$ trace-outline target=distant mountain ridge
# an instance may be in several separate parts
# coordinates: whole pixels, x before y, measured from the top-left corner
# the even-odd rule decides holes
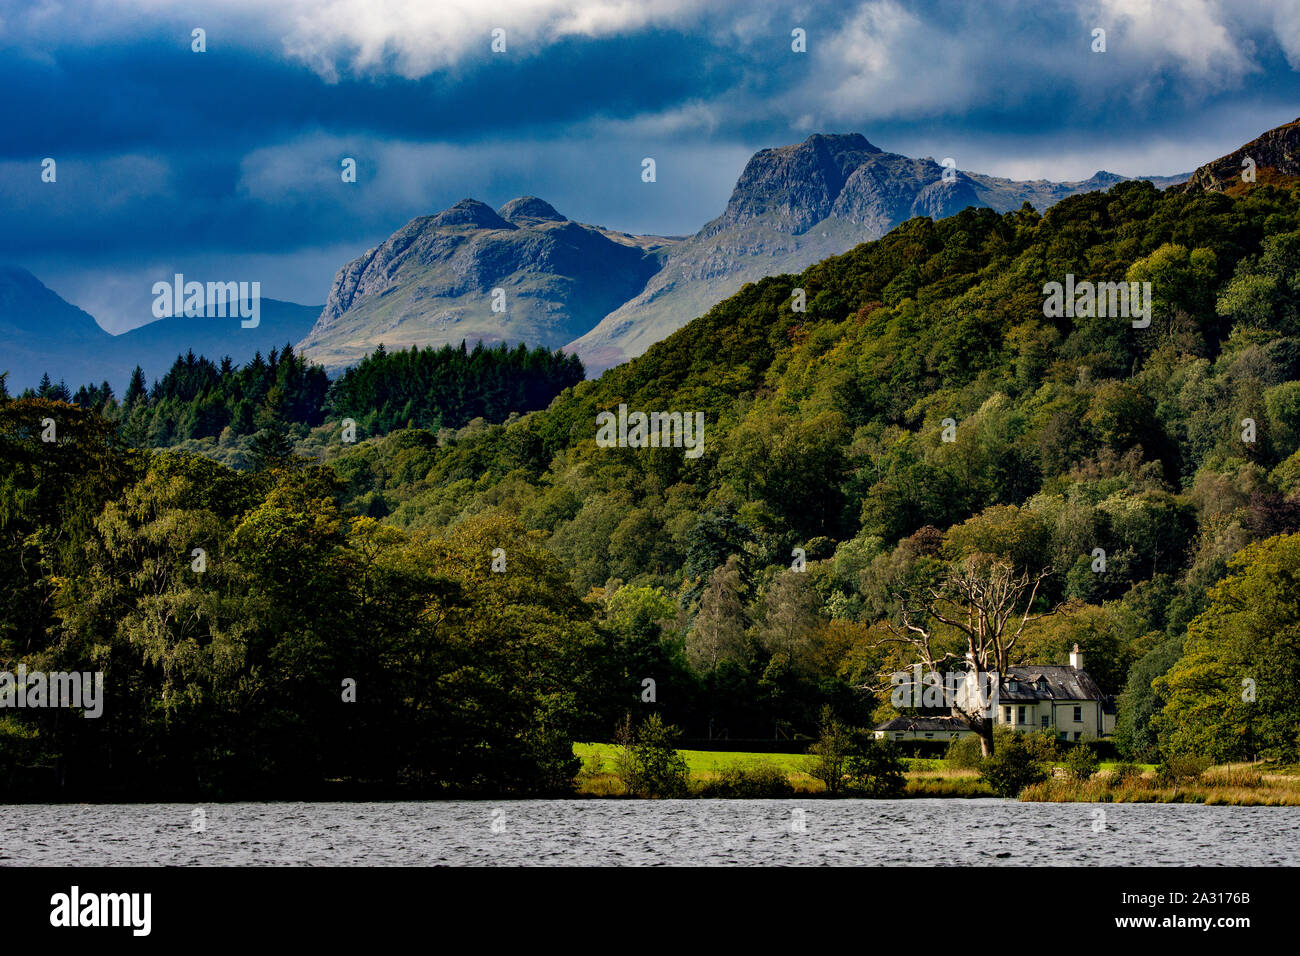
[[[471,341],[525,343],[577,352],[591,375],[633,357],[750,282],[770,274],[793,272],[883,234],[916,215],[944,218],[972,205],[1009,211],[1028,201],[1040,210],[1076,193],[1108,188],[1126,177],[1102,171],[1081,182],[1018,181],[948,169],[930,158],[916,159],[880,150],[861,134],[816,134],[798,144],[758,151],[746,164],[723,212],[690,237],[638,236],[572,222],[539,197],[521,196],[496,209],[468,198],[437,214],[412,220],[381,244],[340,268],[318,321],[298,349],[333,372],[360,359],[382,342],[388,349]],[[1181,179],[1155,177],[1162,188]]]
[[[249,360],[255,354],[296,342],[309,331],[320,309],[262,297],[259,326],[253,329],[240,328],[240,318],[189,318],[180,316],[155,320],[116,336],[107,332],[89,314],[65,301],[25,269],[0,265],[0,372],[8,371],[7,386],[12,394],[37,383],[46,372],[54,382],[64,381],[73,391],[82,384],[97,384],[106,379],[120,396],[135,365],[141,365],[149,382],[162,377],[178,356],[192,350],[215,361],[227,355],[239,363]]]
[[[674,241],[663,237],[639,237],[573,222],[539,198],[524,195],[495,210],[474,199],[462,200],[437,215],[413,219],[389,239],[339,269],[320,317],[299,347],[300,352],[333,372],[355,363],[382,343],[389,349],[480,340],[488,344],[503,342],[558,347],[582,334],[618,305],[635,295],[661,267],[661,254]]]
[[[940,220],[972,205],[1007,212],[1029,202],[1040,211],[1071,195],[1106,188],[1128,178],[1102,171],[1080,182],[1017,181],[947,168],[929,158],[917,159],[883,151],[859,134],[815,134],[800,144],[758,151],[746,165],[722,214],[689,239],[670,250],[663,270],[654,276],[640,294],[605,317],[600,324],[565,347],[578,353],[592,374],[629,360],[749,282],[767,275],[798,272],[816,262],[882,236],[906,220],[922,215]],[[1149,177],[1159,188],[1181,181],[1181,177]]]
[[[467,198],[434,215],[417,218],[337,271],[322,309],[264,299],[260,330],[229,329],[210,319],[163,319],[114,337],[23,270],[0,269],[0,330],[5,347],[0,369],[10,368],[10,389],[31,384],[45,371],[72,384],[107,379],[117,388],[138,361],[151,379],[163,374],[177,355],[189,350],[215,358],[228,354],[240,361],[290,340],[306,356],[336,373],[383,344],[390,349],[478,341],[561,348],[580,355],[590,376],[636,356],[747,284],[768,275],[796,272],[884,234],[916,215],[942,219],[972,205],[1007,212],[1027,202],[1040,211],[1069,196],[1108,188],[1128,178],[1147,178],[1159,188],[1240,190],[1242,158],[1253,158],[1259,182],[1300,182],[1300,118],[1183,177],[1125,177],[1104,170],[1078,182],[1018,181],[945,167],[931,158],[913,158],[884,151],[859,134],[815,134],[798,144],[760,150],[747,162],[722,213],[690,237],[640,236],[571,221],[538,196],[519,196],[496,209]]]

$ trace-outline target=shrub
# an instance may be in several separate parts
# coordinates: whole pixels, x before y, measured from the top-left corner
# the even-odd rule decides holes
[[[978,769],[983,758],[980,739],[974,733],[963,737],[955,739],[947,747],[946,756],[949,767],[959,769]]]
[[[600,751],[594,751],[583,763],[583,765],[579,772],[579,776],[589,778],[593,778],[598,777],[604,773],[604,761]]]
[[[1062,757],[1062,747],[1055,733],[1050,729],[1039,729],[1034,731],[1024,732],[1014,732],[1025,738],[1026,746],[1038,761],[1054,761]]]
[[[1093,749],[1087,744],[1079,743],[1070,749],[1064,762],[1065,768],[1069,776],[1078,781],[1087,781],[1099,770],[1099,762]]]
[[[620,749],[615,761],[615,772],[623,783],[629,795],[644,797],[681,797],[687,795],[689,774],[686,762],[675,746],[681,734],[679,728],[663,724],[659,714],[651,714],[633,731],[630,716],[618,733],[617,740]]]
[[[1009,741],[1017,741],[1031,753],[1036,761],[1054,762],[1064,755],[1063,747],[1053,731],[1049,729],[1017,730],[1007,725],[997,724],[994,728],[994,748],[995,752],[1007,745]]]
[[[540,728],[525,735],[532,760],[531,787],[535,792],[558,795],[570,795],[573,791],[575,774],[581,770],[582,762],[574,754],[572,741],[569,735],[552,728]]]
[[[821,780],[830,794],[837,794],[843,789],[849,755],[853,745],[853,731],[835,719],[830,708],[826,705],[821,713],[821,734],[818,740],[809,747],[809,753],[816,758],[808,772],[815,778]]]
[[[704,784],[700,791],[701,796],[710,797],[749,799],[774,798],[786,798],[794,795],[794,789],[785,772],[774,764],[763,762],[746,767],[739,765],[728,766],[719,772],[717,779]]]
[[[1157,781],[1163,785],[1177,785],[1183,783],[1192,783],[1198,781],[1211,764],[1210,758],[1199,755],[1184,754],[1166,757],[1157,769]]]
[[[849,789],[857,794],[873,798],[892,798],[901,795],[906,785],[905,766],[898,749],[886,740],[878,740],[866,733],[859,733],[855,739],[846,766]]]
[[[1046,780],[1047,775],[1035,754],[1027,735],[1012,732],[996,743],[995,753],[982,762],[981,775],[996,795],[1015,798],[1026,786]]]
[[[1115,788],[1124,786],[1140,778],[1142,769],[1133,763],[1120,763],[1111,768],[1107,781],[1108,785]]]
[[[1089,745],[1099,761],[1108,761],[1117,759],[1119,757],[1117,745],[1112,739],[1096,739],[1090,741]]]

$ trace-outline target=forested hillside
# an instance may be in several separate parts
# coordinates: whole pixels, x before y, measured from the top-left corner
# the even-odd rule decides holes
[[[564,391],[545,411],[435,434],[423,426],[343,444],[337,418],[322,422],[324,465],[270,454],[242,472],[193,455],[139,453],[98,411],[32,397],[0,404],[0,555],[7,592],[0,618],[0,663],[104,671],[109,701],[102,721],[28,710],[0,721],[0,778],[20,791],[41,781],[227,793],[300,789],[331,780],[442,791],[531,792],[561,788],[572,771],[571,741],[610,738],[623,713],[658,711],[693,737],[792,737],[814,733],[824,704],[850,724],[886,716],[879,675],[911,661],[885,639],[902,599],[942,586],[954,562],[973,556],[1046,577],[1013,662],[1061,663],[1077,641],[1098,684],[1120,697],[1120,746],[1131,755],[1196,751],[1220,760],[1296,756],[1300,674],[1300,455],[1300,193],[1264,185],[1244,195],[1161,193],[1144,181],[1061,201],[1046,214],[969,209],[939,223],[922,218],[803,273],[752,283],[632,362]],[[690,459],[682,447],[596,447],[597,413],[630,410],[705,414],[704,454]],[[1077,281],[1152,283],[1152,319],[1045,317],[1044,284]]]
[[[972,209],[940,222],[914,219],[881,239],[794,275],[754,283],[632,362],[567,392],[546,411],[437,449],[399,435],[348,451],[335,465],[354,496],[380,495],[401,527],[442,526],[481,512],[505,511],[542,533],[579,590],[614,617],[635,603],[681,653],[675,691],[658,695],[664,709],[697,737],[722,726],[734,736],[812,732],[820,703],[871,710],[875,700],[857,689],[897,663],[877,641],[900,596],[941,580],[947,563],[976,552],[998,556],[1029,572],[1051,568],[1036,609],[1060,611],[1031,625],[1021,658],[1059,664],[1076,640],[1103,690],[1122,695],[1120,740],[1134,754],[1151,754],[1157,742],[1151,716],[1164,705],[1150,681],[1169,670],[1163,692],[1176,703],[1194,691],[1204,742],[1225,760],[1266,745],[1225,721],[1240,720],[1241,679],[1251,677],[1281,716],[1265,747],[1293,753],[1300,714],[1294,701],[1295,649],[1242,656],[1222,643],[1239,637],[1201,630],[1184,651],[1184,636],[1246,545],[1297,530],[1300,427],[1300,238],[1296,193],[1261,187],[1241,199],[1209,194],[1165,195],[1137,181],[1063,201],[1043,217],[1028,207],[1003,215]],[[633,409],[706,413],[705,454],[691,461],[678,449],[596,448],[595,415],[622,403]],[[1071,273],[1081,282],[1152,282],[1152,321],[1140,329],[1124,318],[1045,318],[1043,286]],[[1175,708],[1163,717],[1173,742],[1192,713]],[[806,573],[792,570],[794,548],[807,555]],[[806,312],[793,311],[795,289],[805,290]],[[1297,623],[1279,608],[1278,630]],[[1261,644],[1285,640],[1266,627]]]

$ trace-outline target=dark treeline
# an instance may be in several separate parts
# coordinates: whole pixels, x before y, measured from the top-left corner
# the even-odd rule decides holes
[[[287,343],[283,350],[272,349],[265,359],[259,351],[252,360],[239,368],[226,356],[219,364],[190,352],[177,358],[172,367],[149,388],[142,369],[137,366],[120,401],[107,381],[97,385],[83,385],[72,395],[64,383],[52,384],[47,374],[37,388],[24,390],[18,397],[70,402],[85,410],[93,410],[118,423],[127,442],[138,446],[161,447],[191,439],[218,438],[228,429],[233,436],[252,435],[267,428],[282,433],[291,425],[315,426],[324,421],[328,406],[329,380],[324,370],[299,357]]]
[[[417,348],[389,353],[381,346],[335,381],[329,398],[334,414],[353,418],[369,434],[386,432],[399,428],[460,428],[478,417],[492,423],[503,422],[512,412],[523,413],[545,408],[556,395],[584,380],[584,368],[577,356],[540,348],[530,350],[522,344],[511,349],[503,344],[489,349],[480,344],[468,352],[463,341],[459,347]]]
[[[315,426],[324,421],[329,382],[324,370],[296,355],[288,343],[281,352],[273,348],[265,360],[259,353],[243,367],[235,367],[227,356],[218,365],[191,352],[179,358],[163,377],[145,392],[142,375],[137,367],[124,397],[124,432],[132,441],[161,448],[181,439],[219,437],[226,428],[239,437],[268,429],[279,433],[292,424]]]
[[[158,448],[198,439],[226,439],[261,435],[264,442],[288,447],[284,436],[296,437],[329,419],[353,418],[364,435],[384,434],[396,428],[461,428],[477,417],[491,423],[545,407],[559,393],[583,380],[584,370],[578,357],[540,348],[477,345],[470,351],[463,341],[460,346],[389,353],[381,346],[331,384],[324,370],[295,354],[290,344],[238,367],[227,356],[218,363],[192,352],[180,357],[161,379],[148,388],[143,371],[137,366],[119,403],[109,383],[82,386],[73,394],[65,383],[52,383],[47,373],[38,388],[25,390],[19,397],[71,402],[119,422],[129,443]]]

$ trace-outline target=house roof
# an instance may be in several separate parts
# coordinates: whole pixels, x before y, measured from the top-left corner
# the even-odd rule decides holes
[[[967,721],[962,718],[953,716],[941,717],[922,717],[900,716],[878,725],[874,729],[880,731],[892,731],[896,732],[913,731],[940,731],[951,732],[972,730]]]
[[[1106,697],[1092,678],[1083,670],[1068,666],[1050,665],[1033,665],[1007,668],[1007,678],[998,688],[999,702],[1032,702],[1042,700],[1070,700],[1093,701],[1102,700]]]

